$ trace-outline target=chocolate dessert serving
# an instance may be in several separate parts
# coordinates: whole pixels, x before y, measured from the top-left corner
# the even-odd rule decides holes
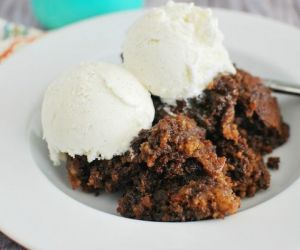
[[[170,2],[165,6],[151,10],[137,20],[128,31],[122,49],[123,65],[116,65],[100,62],[93,62],[82,64],[60,77],[50,85],[45,95],[42,111],[42,120],[44,137],[48,144],[51,160],[57,165],[64,161],[68,172],[68,178],[72,188],[98,195],[95,199],[101,199],[101,192],[119,192],[120,196],[117,207],[117,212],[124,217],[152,221],[175,222],[222,218],[237,212],[244,197],[253,197],[258,192],[269,188],[272,182],[269,169],[279,169],[280,158],[271,155],[266,161],[265,156],[286,142],[289,137],[289,126],[283,120],[277,99],[258,77],[234,66],[223,43],[223,35],[211,10],[197,7],[192,4]]]

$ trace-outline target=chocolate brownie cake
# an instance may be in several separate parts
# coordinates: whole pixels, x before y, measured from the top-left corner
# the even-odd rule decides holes
[[[155,121],[159,121],[161,118],[170,113],[176,114],[183,113],[195,119],[198,125],[206,129],[207,137],[216,147],[218,156],[225,156],[231,167],[226,174],[231,177],[234,184],[234,190],[240,197],[253,196],[260,189],[267,189],[270,183],[270,176],[262,157],[265,153],[270,153],[275,148],[283,144],[289,138],[289,128],[287,124],[283,122],[278,104],[276,98],[271,95],[271,91],[261,83],[260,79],[251,75],[244,71],[238,70],[236,75],[224,75],[217,78],[204,92],[201,96],[183,101],[178,101],[176,105],[172,106],[165,104],[157,97],[153,97],[156,110],[156,116]]]
[[[84,191],[89,192],[99,193],[99,191],[104,190],[108,192],[114,192],[124,188],[130,184],[131,180],[131,176],[137,172],[137,168],[135,166],[131,161],[131,158],[129,153],[124,154],[126,155],[115,157],[111,160],[95,160],[92,162],[90,164],[85,156],[78,156],[72,157],[68,156],[66,165],[68,172],[69,180],[73,189],[81,187]]]
[[[236,75],[224,75],[219,77],[213,81],[201,96],[183,101],[177,101],[177,105],[172,106],[165,104],[157,97],[153,97],[156,110],[156,122],[169,112],[176,113],[184,113],[196,120],[199,125],[205,127],[212,138],[216,132],[220,131],[226,139],[236,141],[240,137],[245,138],[252,149],[262,154],[269,153],[275,148],[285,143],[289,136],[289,128],[287,124],[283,122],[277,100],[271,94],[271,90],[263,85],[258,77],[255,77],[244,71],[238,69]]]
[[[110,160],[98,160],[88,163],[85,156],[68,157],[67,166],[70,181],[74,189],[80,187],[85,191],[97,193],[103,189],[109,192],[122,191],[117,210],[123,216],[139,219],[161,221],[185,221],[212,218],[220,218],[238,211],[241,197],[254,196],[257,191],[268,188],[270,184],[270,175],[262,156],[270,152],[287,141],[289,134],[289,127],[282,119],[276,98],[271,95],[271,91],[263,85],[259,79],[239,69],[235,75],[224,75],[216,78],[200,96],[182,101],[177,101],[176,105],[169,105],[162,102],[160,98],[153,96],[156,114],[152,129],[142,130],[139,135],[132,143],[131,150],[121,156],[117,156]],[[278,165],[278,160],[268,163],[268,167]]]
[[[122,216],[140,219],[160,221],[186,221],[210,218],[221,218],[225,216],[236,212],[240,204],[240,200],[234,193],[231,187],[232,185],[230,179],[225,176],[223,172],[227,167],[225,158],[216,156],[215,148],[211,142],[205,139],[205,131],[196,125],[195,121],[183,115],[179,115],[174,117],[168,116],[162,119],[151,129],[147,132],[148,134],[140,145],[139,149],[135,153],[137,162],[142,166],[138,175],[133,177],[134,181],[133,185],[127,190],[119,202],[118,210]]]

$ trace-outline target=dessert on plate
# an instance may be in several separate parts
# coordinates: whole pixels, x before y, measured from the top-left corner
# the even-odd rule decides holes
[[[83,191],[98,194],[102,192],[122,192],[116,210],[124,217],[156,221],[189,221],[223,217],[238,212],[242,198],[254,196],[258,191],[266,189],[270,186],[270,174],[268,168],[277,169],[279,165],[279,158],[271,157],[265,163],[264,156],[286,142],[289,136],[289,126],[283,121],[277,100],[259,78],[235,67],[223,43],[223,35],[218,26],[217,20],[209,9],[204,9],[190,4],[170,2],[165,6],[151,10],[137,20],[129,30],[123,45],[123,64],[119,66],[100,62],[84,63],[61,76],[49,86],[45,94],[42,111],[42,122],[45,140],[47,141],[51,159],[55,165],[65,162],[71,186],[75,189],[80,187]]]

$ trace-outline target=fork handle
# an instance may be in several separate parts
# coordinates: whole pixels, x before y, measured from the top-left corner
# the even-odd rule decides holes
[[[278,93],[282,93],[284,94],[300,96],[300,85],[293,84],[291,83],[286,83],[282,81],[270,79],[263,78],[263,83],[273,91]]]

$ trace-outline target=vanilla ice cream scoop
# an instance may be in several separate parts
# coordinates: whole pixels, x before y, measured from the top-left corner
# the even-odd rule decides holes
[[[197,7],[192,4],[169,2],[166,6],[159,8],[154,8],[137,20],[135,24],[130,28],[124,42],[123,47],[124,66],[133,73],[152,94],[159,96],[169,103],[173,102],[177,99],[183,99],[199,95],[218,74],[226,74],[235,73],[235,69],[223,44],[223,35],[219,29],[217,19],[213,17],[211,10]]]
[[[56,166],[60,163],[60,159],[66,154],[74,157],[76,155],[86,155],[89,162],[97,159],[111,159],[114,155],[119,155],[127,151],[130,147],[130,143],[135,136],[137,136],[140,130],[150,128],[154,117],[154,107],[149,93],[139,81],[130,73],[120,66],[104,63],[83,63],[60,77],[49,86],[45,94],[42,109],[42,123],[44,138],[47,141],[51,159]]]

